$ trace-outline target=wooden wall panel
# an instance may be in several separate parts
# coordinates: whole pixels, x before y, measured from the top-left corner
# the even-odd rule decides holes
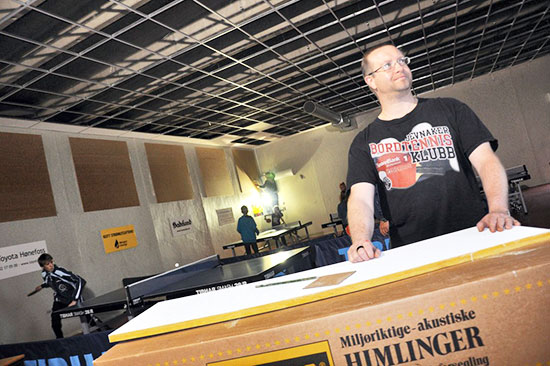
[[[236,168],[237,175],[242,193],[243,192],[254,188],[254,182],[261,182],[261,176],[258,167],[255,154],[253,150],[232,149],[232,153]]]
[[[56,209],[41,135],[9,133],[0,133],[0,222],[4,222],[37,218],[56,216]]]
[[[155,193],[159,203],[183,200],[188,200],[193,198],[193,190],[183,146],[145,143],[145,148]]]
[[[133,174],[126,142],[119,141],[79,138],[69,138],[74,164],[84,212],[135,206],[139,206],[139,200]]]
[[[195,147],[203,184],[206,197],[229,195],[233,195],[234,193],[230,175],[228,170],[224,149]]]

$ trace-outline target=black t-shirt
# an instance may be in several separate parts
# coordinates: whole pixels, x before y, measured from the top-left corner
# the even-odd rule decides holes
[[[385,218],[390,221],[390,233],[392,248],[474,226],[487,212],[468,156],[481,144],[489,141],[495,151],[498,143],[476,115],[468,106],[454,99],[446,98],[424,99],[420,98],[414,110],[402,118],[386,121],[377,119],[355,137],[349,152],[347,184],[351,188],[355,183],[366,182],[378,185],[381,204]]]

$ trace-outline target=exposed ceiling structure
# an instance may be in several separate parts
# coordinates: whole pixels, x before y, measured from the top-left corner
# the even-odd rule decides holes
[[[256,146],[328,123],[305,112],[302,107],[308,99],[345,115],[362,113],[378,107],[376,99],[363,82],[360,70],[361,54],[371,46],[389,42],[401,47],[411,59],[415,93],[420,94],[522,63],[550,53],[550,0],[467,1],[449,0],[241,0],[237,1],[195,0],[1,0],[0,8],[0,116],[89,128],[109,129],[121,134],[130,132],[185,137],[228,145]]]

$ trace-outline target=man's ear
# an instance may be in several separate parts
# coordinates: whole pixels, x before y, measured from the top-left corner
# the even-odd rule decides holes
[[[376,83],[373,77],[368,75],[364,77],[364,80],[365,82],[373,93],[375,93],[377,89],[376,88]]]

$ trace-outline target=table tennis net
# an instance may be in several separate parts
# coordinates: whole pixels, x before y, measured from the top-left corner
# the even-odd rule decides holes
[[[194,262],[156,275],[141,277],[127,278],[123,280],[128,305],[135,305],[141,301],[147,295],[157,290],[165,287],[173,283],[181,281],[194,275],[198,272],[216,267],[221,263],[218,255],[213,255]]]

